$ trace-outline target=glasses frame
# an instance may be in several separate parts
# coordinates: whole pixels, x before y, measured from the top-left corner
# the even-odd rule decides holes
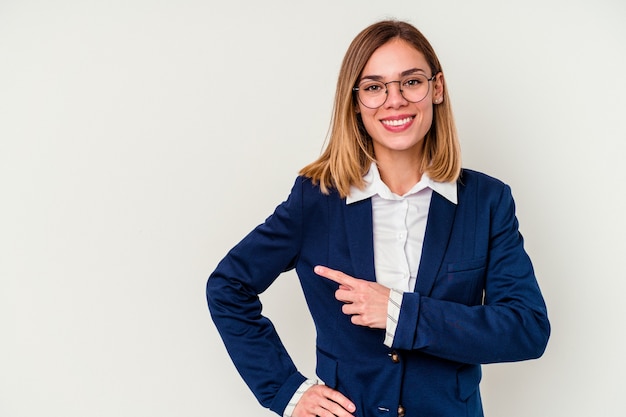
[[[425,99],[430,91],[430,82],[434,81],[437,75],[438,74],[434,74],[431,78],[427,78],[428,84],[428,89],[424,97],[417,101],[412,101],[406,98],[403,93],[402,84],[401,84],[403,80],[395,80],[383,83],[382,83],[385,87],[385,99],[379,106],[375,107],[371,107],[364,104],[360,97],[358,93],[360,91],[360,87],[356,86],[351,89],[356,95],[359,102],[364,106],[370,109],[376,109],[382,107],[388,99],[388,84],[398,83],[401,96],[406,100],[411,103],[416,103],[420,102]]]

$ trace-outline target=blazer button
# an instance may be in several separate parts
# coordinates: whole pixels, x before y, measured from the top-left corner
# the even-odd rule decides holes
[[[406,413],[405,408],[401,405],[399,405],[398,408],[398,417],[404,417]]]
[[[390,356],[393,363],[399,363],[400,361],[400,357],[398,353],[394,351],[393,351]]]

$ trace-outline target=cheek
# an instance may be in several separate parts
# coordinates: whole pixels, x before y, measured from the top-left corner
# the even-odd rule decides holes
[[[424,114],[424,124],[428,125],[429,130],[432,125],[433,117],[433,113],[434,112],[430,111]]]
[[[430,128],[431,127],[434,114],[432,105],[429,103],[423,103],[423,105],[420,105],[419,111],[418,115],[419,114],[421,118],[421,122],[420,123],[428,128]]]
[[[365,111],[364,112],[362,108],[360,115],[361,113],[361,119],[365,128],[370,135],[371,137],[373,132],[373,131],[376,127],[378,124],[378,122],[375,117],[374,112],[370,109],[365,109]]]

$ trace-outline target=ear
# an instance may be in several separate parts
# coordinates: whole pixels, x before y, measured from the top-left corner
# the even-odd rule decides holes
[[[433,84],[432,101],[436,104],[440,104],[443,100],[445,84],[443,72],[440,72],[436,74]]]

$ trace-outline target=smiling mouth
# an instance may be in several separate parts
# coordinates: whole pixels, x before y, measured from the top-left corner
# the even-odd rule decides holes
[[[397,127],[405,125],[411,122],[414,118],[415,117],[406,117],[401,119],[385,120],[381,120],[382,124],[392,127]]]

